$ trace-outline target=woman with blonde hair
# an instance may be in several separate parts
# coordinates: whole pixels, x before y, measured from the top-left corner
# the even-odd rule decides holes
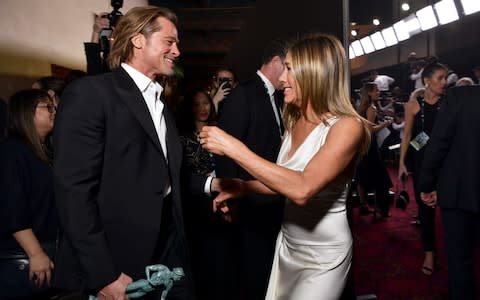
[[[228,207],[223,204],[227,198],[236,198],[245,193],[282,194],[287,198],[282,226],[277,242],[266,299],[338,299],[342,293],[351,264],[352,238],[346,215],[346,198],[357,160],[368,148],[370,136],[365,120],[359,116],[350,103],[348,88],[348,62],[342,45],[334,36],[315,33],[299,40],[290,47],[285,60],[285,69],[280,78],[283,85],[286,105],[284,113],[287,131],[276,164],[257,156],[238,140],[215,127],[204,127],[200,135],[204,147],[215,154],[228,156],[254,176],[258,180],[240,181],[229,189],[225,186],[214,203],[223,213],[228,213]]]

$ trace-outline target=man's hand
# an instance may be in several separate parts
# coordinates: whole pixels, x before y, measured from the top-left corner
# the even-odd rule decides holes
[[[427,193],[421,192],[420,195],[423,202],[427,205],[433,208],[435,208],[437,203],[437,192],[435,191],[434,191]]]
[[[212,181],[212,192],[219,192],[218,196],[212,201],[212,208],[214,213],[218,211],[222,213],[222,218],[228,222],[232,222],[235,218],[238,210],[237,209],[238,204],[237,201],[227,201],[227,200],[239,198],[245,194],[245,190],[244,181],[240,179],[218,178],[214,178]]]
[[[132,278],[122,272],[118,279],[106,286],[98,293],[97,298],[99,300],[127,300],[128,298],[126,294],[127,285],[132,282]]]
[[[234,199],[242,197],[245,193],[245,188],[244,181],[240,179],[234,178],[214,178],[212,181],[212,192],[219,192],[218,196],[213,200],[213,211],[215,212],[219,210],[224,213],[228,213],[229,209],[226,201],[230,199]]]

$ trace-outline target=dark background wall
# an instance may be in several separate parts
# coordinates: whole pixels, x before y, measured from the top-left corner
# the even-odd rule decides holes
[[[256,6],[238,37],[234,42],[232,49],[226,57],[225,62],[233,67],[237,72],[241,79],[245,79],[252,75],[259,67],[261,63],[261,56],[263,47],[272,39],[280,37],[295,37],[310,32],[321,32],[333,34],[343,41],[344,21],[347,19],[343,12],[343,0],[323,1],[301,0],[290,1],[282,0],[262,0],[256,2]]]

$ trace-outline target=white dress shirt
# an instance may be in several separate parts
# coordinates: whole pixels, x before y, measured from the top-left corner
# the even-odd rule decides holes
[[[270,99],[275,116],[279,130],[281,136],[282,135],[281,130],[281,120],[280,113],[278,110],[277,104],[276,104],[274,96],[275,88],[273,85],[264,74],[262,74],[260,70],[257,70],[257,75],[261,78],[264,83],[270,97]]]
[[[133,80],[141,92],[144,100],[147,106],[155,128],[163,153],[168,164],[168,159],[166,141],[166,135],[167,129],[163,113],[164,105],[160,98],[160,96],[163,91],[163,87],[159,84],[131,66],[122,62],[121,66],[130,76]],[[171,191],[171,187],[170,182],[168,182],[165,191],[166,191],[164,196],[168,195]]]
[[[389,91],[390,88],[388,87],[395,81],[393,78],[386,75],[377,75],[377,76],[374,81],[377,85],[378,89],[381,91]]]

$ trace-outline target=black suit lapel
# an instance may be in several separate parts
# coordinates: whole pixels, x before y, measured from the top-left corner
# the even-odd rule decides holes
[[[165,105],[163,112],[166,124],[167,129],[166,138],[166,143],[168,155],[168,159],[170,171],[172,177],[178,176],[180,168],[181,163],[182,149],[176,127],[175,120],[167,107]]]
[[[281,119],[282,118],[281,114],[281,110],[278,111],[280,115],[279,115],[281,124],[280,128],[279,126],[276,119],[275,112],[274,112],[270,96],[268,92],[268,90],[265,84],[259,75],[257,73],[256,77],[257,89],[257,95],[259,99],[263,99],[265,100],[263,104],[264,105],[265,113],[266,113],[271,116],[270,117],[272,124],[276,124],[273,126],[276,128],[279,135],[283,135],[283,122]],[[275,101],[277,101],[276,95],[275,97],[276,92],[275,91],[274,96]]]
[[[114,86],[120,98],[129,108],[146,132],[149,137],[163,156],[164,156],[156,130],[147,106],[140,91],[133,80],[124,69],[120,67],[113,72]]]

